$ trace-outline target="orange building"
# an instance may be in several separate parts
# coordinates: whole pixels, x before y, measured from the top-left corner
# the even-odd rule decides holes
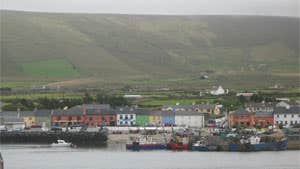
[[[248,111],[243,109],[240,109],[230,114],[230,126],[233,127],[238,127],[253,128],[254,124],[255,124],[254,117],[254,113]]]
[[[269,126],[274,125],[274,120],[273,113],[271,112],[261,111],[257,111],[255,114],[254,120],[256,128],[257,127],[259,126],[264,128]]]
[[[76,125],[85,125],[90,127],[94,127],[104,125],[114,126],[116,123],[116,116],[114,112],[109,110],[109,109],[110,108],[105,105],[85,105],[81,106],[76,106],[71,108],[67,110],[58,110],[54,112],[51,116],[51,120],[52,126],[63,127],[71,126]]]

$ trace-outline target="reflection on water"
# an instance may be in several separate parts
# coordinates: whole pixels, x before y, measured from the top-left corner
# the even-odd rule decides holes
[[[152,151],[134,152],[126,151],[124,144],[110,144],[106,147],[102,148],[78,148],[58,147],[54,148],[47,145],[36,145],[30,144],[24,145],[9,145],[1,145],[1,152],[3,156],[6,169],[70,169],[96,169],[100,168],[111,169],[178,169],[247,169],[296,169],[300,168],[300,151],[265,152],[253,152],[249,153],[229,152],[184,152],[162,151]]]

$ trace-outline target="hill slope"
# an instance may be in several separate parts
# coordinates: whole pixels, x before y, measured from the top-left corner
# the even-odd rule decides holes
[[[295,74],[298,78],[299,54],[299,18],[239,16],[153,16],[131,15],[77,14],[59,14],[1,11],[1,79],[40,79],[61,80],[91,77],[105,79],[135,79],[144,78],[155,79],[188,77],[197,77],[202,72],[210,70],[220,75],[252,73],[258,75],[262,74],[276,76],[280,74]],[[63,66],[56,66],[57,61],[61,61]],[[34,73],[40,71],[49,73]],[[56,72],[69,72],[62,74]]]

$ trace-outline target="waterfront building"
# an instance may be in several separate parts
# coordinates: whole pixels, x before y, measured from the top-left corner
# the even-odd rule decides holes
[[[97,110],[92,109],[88,109],[84,114],[85,114],[83,117],[83,123],[88,126],[90,127],[105,126],[115,126],[116,124],[116,115],[114,111],[107,110],[95,109]]]
[[[162,117],[161,116],[161,121],[163,126],[171,126],[175,125],[175,113],[171,111],[165,111],[161,113]]]
[[[7,111],[3,112],[0,112],[0,124],[1,126],[5,126],[6,129],[10,131],[15,130],[20,130],[24,129],[25,126],[24,117],[20,112],[14,111]]]
[[[33,114],[35,118],[35,123],[33,124],[40,126],[42,126],[44,128],[50,128],[51,126],[51,112],[53,112],[53,110],[45,109],[43,109],[39,110],[37,109],[33,111]]]
[[[82,125],[84,121],[84,118],[83,109],[81,105],[77,105],[79,106],[75,106],[69,109],[63,110],[55,110],[51,112],[51,122],[52,126],[57,127],[65,127],[75,125]]]
[[[109,105],[78,105],[66,110],[57,110],[52,113],[51,120],[53,126],[64,127],[78,125],[85,125],[89,127],[104,126],[104,125],[115,126],[116,124],[116,116],[115,112],[111,110]]]
[[[136,117],[136,125],[141,126],[148,126],[149,124],[149,115],[151,112],[149,110],[145,109],[138,109],[135,111]]]
[[[192,127],[201,128],[205,126],[204,114],[203,113],[199,113],[194,111],[177,111],[179,112],[175,112],[175,124],[178,126],[185,126]]]
[[[117,125],[120,126],[135,126],[136,124],[136,115],[135,108],[131,107],[124,107],[116,109],[117,119],[116,117],[117,123]]]
[[[273,112],[267,112],[261,111],[257,111],[255,114],[254,119],[254,123],[257,128],[259,126],[264,128],[269,126],[273,126],[274,125],[274,121]]]
[[[230,114],[230,126],[233,127],[241,127],[252,128],[255,123],[254,120],[254,113],[251,112],[247,110],[243,109],[238,109],[240,110],[234,111],[234,112]]]
[[[158,111],[154,111],[150,113],[149,116],[149,124],[153,126],[158,126],[162,125],[162,112]]]
[[[286,107],[276,107],[273,114],[274,116],[274,120],[277,125],[280,125],[287,126],[287,127],[300,124],[300,107],[297,106],[291,107],[288,106],[288,108]]]
[[[24,118],[24,122],[26,127],[31,127],[31,126],[36,124],[36,116],[35,118],[34,113],[29,111],[23,112],[18,111]]]

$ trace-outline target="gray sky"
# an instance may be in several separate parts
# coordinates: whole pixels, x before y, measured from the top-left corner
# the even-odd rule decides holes
[[[261,15],[291,16],[295,16],[299,17],[299,0],[0,0],[1,3],[0,8],[2,9],[47,12],[69,12],[78,13],[76,12],[85,13],[111,13],[134,14],[177,14],[181,15],[214,14],[224,14]]]

